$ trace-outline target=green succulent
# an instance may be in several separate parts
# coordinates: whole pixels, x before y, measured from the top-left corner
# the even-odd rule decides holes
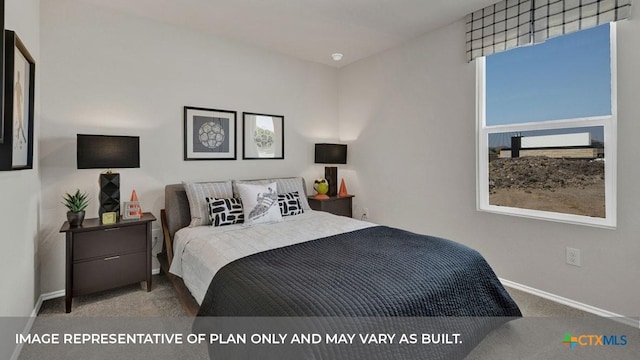
[[[75,194],[72,195],[68,193],[64,196],[64,200],[63,204],[66,206],[69,211],[76,213],[83,211],[88,207],[89,201],[86,193],[82,192],[78,189]]]

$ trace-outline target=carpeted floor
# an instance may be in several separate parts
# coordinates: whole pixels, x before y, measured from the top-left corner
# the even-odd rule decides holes
[[[610,319],[601,317],[582,311],[527,293],[511,288],[505,287],[521,309],[524,318],[511,321],[490,333],[465,359],[470,360],[505,359],[572,359],[589,360],[612,359],[620,360],[627,359],[638,359],[640,352],[640,329],[632,327]],[[578,345],[570,349],[563,341],[567,333],[576,337],[581,335],[596,336],[614,336],[619,345],[611,346],[600,344],[595,341],[587,346]],[[625,336],[626,340],[622,346],[621,336]]]
[[[179,301],[175,292],[164,275],[154,275],[152,279],[152,292],[147,292],[145,282],[93,294],[73,298],[71,313],[65,314],[64,297],[44,301],[37,316],[53,316],[60,315],[81,317],[86,316],[104,317],[119,316],[142,317],[173,317],[186,316],[184,309]]]
[[[528,293],[511,288],[505,287],[511,296],[518,305],[524,317],[595,317],[595,315],[579,310],[539,297]]]
[[[117,289],[73,298],[72,311],[69,315],[64,313],[64,297],[48,300],[43,303],[38,316],[53,316],[63,314],[67,316],[137,316],[142,317],[155,316],[170,317],[187,316],[169,282],[161,275],[154,275],[152,292],[143,291],[147,285],[143,283],[122,287]],[[591,317],[595,316],[588,313],[511,288],[506,288],[519,306],[524,316],[529,317]]]
[[[507,288],[525,317],[510,322],[491,332],[465,359],[470,360],[501,359],[637,359],[640,352],[640,330],[629,326],[581,311],[511,288]],[[72,319],[78,319],[80,326],[86,326],[86,319],[93,317],[100,318],[95,326],[104,326],[105,322],[112,321],[127,329],[139,324],[144,327],[146,321],[158,321],[158,327],[167,326],[167,320],[180,331],[189,331],[192,320],[187,317],[173,289],[164,276],[157,275],[153,277],[153,288],[151,292],[145,292],[146,285],[142,283],[100,293],[74,298],[71,314],[66,314],[64,310],[64,297],[45,301],[41,307],[36,325],[53,329],[68,326]],[[562,343],[566,332],[575,335],[584,334],[623,335],[627,338],[625,346],[580,346],[570,349]],[[173,359],[178,357],[188,359],[206,359],[206,349],[187,347],[169,347],[165,348],[155,348],[150,352],[135,352],[136,356],[132,358],[127,351],[128,358],[144,359],[153,358]],[[26,346],[20,359],[42,359],[47,347]],[[65,352],[58,358],[49,353],[43,358],[52,359],[86,358],[95,351],[87,347],[83,353],[74,354]],[[117,358],[119,354],[115,354],[105,358]],[[112,350],[111,346],[102,349]],[[63,321],[59,325],[54,321]],[[78,351],[75,347],[69,351]]]

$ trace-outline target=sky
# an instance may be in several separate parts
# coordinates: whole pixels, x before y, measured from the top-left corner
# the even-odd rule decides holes
[[[491,55],[486,58],[486,97],[487,125],[509,124],[548,120],[554,120],[607,115],[611,115],[610,29],[608,24],[551,39],[541,44],[519,48]]]

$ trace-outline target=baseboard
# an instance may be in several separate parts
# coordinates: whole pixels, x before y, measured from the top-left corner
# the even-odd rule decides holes
[[[59,298],[65,296],[65,290],[59,290],[53,292],[42,294],[39,297],[30,316],[30,318],[23,331],[23,335],[27,336],[26,335],[30,333],[38,313],[41,307],[43,302],[49,300]],[[10,360],[18,360],[20,354],[24,344],[18,344],[14,350]],[[153,268],[152,271],[152,275],[156,275],[160,274],[160,268]]]
[[[640,320],[631,318],[602,309],[566,298],[550,293],[505,279],[500,278],[501,283],[506,286],[555,302],[567,306],[602,317],[609,318],[617,322],[636,328],[640,328]]]
[[[43,301],[47,300],[44,295],[40,295],[36,303],[28,321],[22,334],[25,336],[30,333],[38,313],[42,305]],[[12,355],[10,359],[13,360],[18,360],[22,350],[24,344],[20,343],[21,344],[17,344]],[[64,296],[64,289],[62,293]],[[55,296],[51,298],[58,297]]]
[[[44,294],[41,295],[40,298],[43,301],[45,301],[65,296],[65,290],[59,290],[57,291]]]

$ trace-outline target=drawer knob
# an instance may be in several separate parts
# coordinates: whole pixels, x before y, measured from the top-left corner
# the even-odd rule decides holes
[[[104,261],[106,261],[118,259],[121,257],[119,256],[114,256],[110,257],[104,258]]]
[[[113,231],[120,230],[120,228],[106,228],[108,229],[104,229],[104,231]]]

